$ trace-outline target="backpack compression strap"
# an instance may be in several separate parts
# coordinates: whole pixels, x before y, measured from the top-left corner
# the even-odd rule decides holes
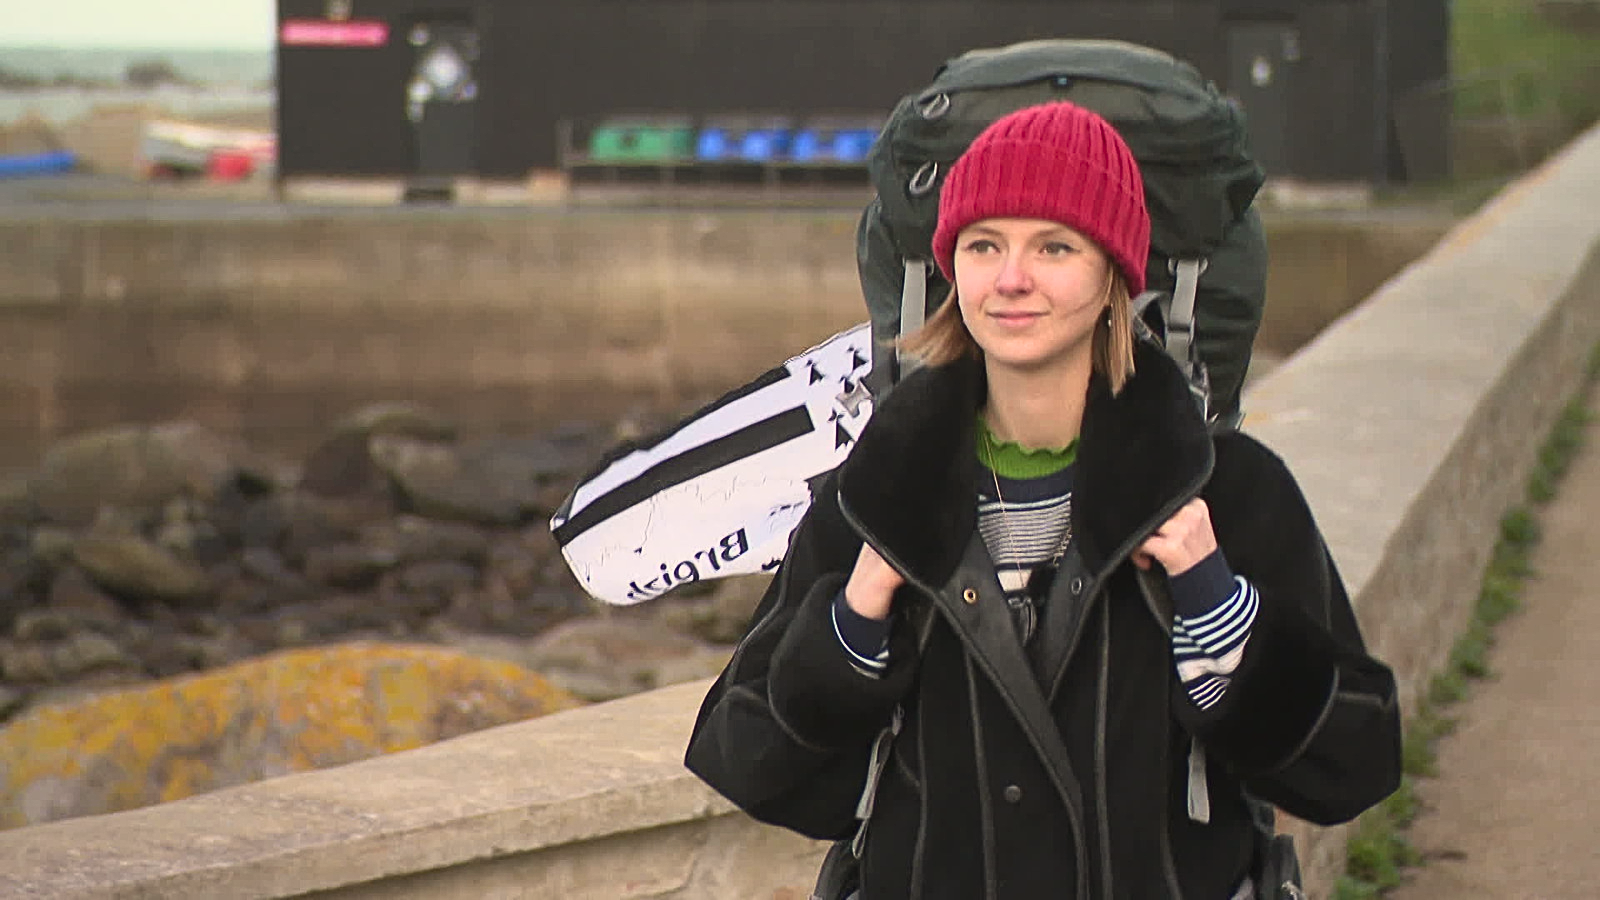
[[[1196,313],[1198,281],[1208,264],[1204,258],[1169,261],[1169,269],[1176,275],[1172,293],[1148,289],[1132,300],[1136,331],[1141,327],[1148,308],[1154,303],[1160,313],[1161,341],[1168,355],[1176,361],[1186,376],[1192,396],[1208,424],[1214,424],[1210,407],[1210,389],[1208,372],[1199,357],[1196,345]],[[1227,428],[1236,427],[1237,421],[1220,423]]]
[[[1208,374],[1198,355],[1195,342],[1195,324],[1198,282],[1207,265],[1206,259],[1176,259],[1172,264],[1175,277],[1174,289],[1166,321],[1166,350],[1184,370],[1203,416],[1209,422],[1211,417]]]
[[[905,265],[900,311],[899,335],[903,337],[921,328],[926,316],[927,261],[907,259]],[[915,361],[908,358],[901,357],[897,347],[896,356],[902,378],[915,367]]]
[[[864,850],[867,829],[875,804],[876,791],[882,776],[888,765],[891,745],[903,726],[904,710],[898,703],[893,710],[890,723],[881,730],[874,741],[869,760],[867,777],[856,809],[857,829],[851,841],[851,852],[859,860]]]
[[[1181,259],[1174,262],[1175,283],[1171,305],[1167,320],[1167,350],[1192,377],[1198,361],[1194,346],[1198,279],[1208,265],[1204,259]]]

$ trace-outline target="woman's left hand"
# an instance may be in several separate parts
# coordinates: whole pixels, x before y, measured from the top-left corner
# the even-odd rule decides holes
[[[1170,577],[1180,575],[1215,551],[1217,547],[1207,504],[1197,497],[1190,501],[1157,530],[1155,534],[1144,541],[1132,556],[1132,561],[1142,569],[1149,569],[1152,562],[1159,563]]]

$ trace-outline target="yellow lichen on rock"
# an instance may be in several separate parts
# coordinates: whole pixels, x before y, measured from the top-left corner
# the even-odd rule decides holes
[[[280,652],[221,669],[138,688],[104,693],[73,703],[36,707],[0,728],[0,828],[137,807],[282,774],[338,765],[580,705],[580,701],[532,672],[514,665],[429,646],[354,643]]]

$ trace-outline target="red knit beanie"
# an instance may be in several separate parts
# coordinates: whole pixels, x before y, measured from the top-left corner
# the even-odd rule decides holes
[[[973,222],[996,217],[1035,218],[1062,223],[1093,239],[1122,273],[1134,297],[1144,290],[1150,231],[1140,172],[1129,148],[1108,122],[1089,110],[1065,101],[1021,109],[991,123],[955,163],[941,191],[938,225],[933,240],[933,256],[945,278],[954,283],[953,260],[957,234]]]

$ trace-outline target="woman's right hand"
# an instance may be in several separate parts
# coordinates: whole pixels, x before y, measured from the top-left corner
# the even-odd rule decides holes
[[[881,620],[889,617],[893,593],[905,582],[898,572],[867,544],[863,544],[854,568],[845,588],[845,600],[854,612],[868,618]]]

